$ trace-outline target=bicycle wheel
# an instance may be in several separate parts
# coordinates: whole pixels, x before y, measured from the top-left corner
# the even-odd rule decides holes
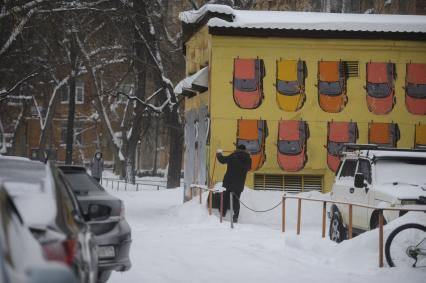
[[[413,223],[405,224],[392,231],[386,241],[385,250],[386,259],[390,267],[398,266],[413,267],[426,267],[426,227],[422,225]]]

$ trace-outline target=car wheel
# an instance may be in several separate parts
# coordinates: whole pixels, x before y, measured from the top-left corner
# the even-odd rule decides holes
[[[341,218],[340,214],[338,211],[334,211],[331,218],[329,230],[329,236],[331,240],[336,242],[339,243],[346,239],[347,237],[346,229],[343,224]]]
[[[107,270],[107,271],[98,272],[98,281],[96,282],[101,283],[106,283],[109,278],[112,272],[111,270]]]
[[[379,228],[379,215],[377,214],[375,214],[372,219],[371,222],[370,230],[371,228],[371,230],[377,228]],[[386,219],[383,216],[383,225],[386,225],[387,223]]]

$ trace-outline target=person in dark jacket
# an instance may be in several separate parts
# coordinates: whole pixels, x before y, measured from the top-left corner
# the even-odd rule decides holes
[[[102,177],[103,167],[104,163],[102,157],[102,153],[98,151],[97,151],[91,161],[91,174],[93,178],[99,182]]]
[[[224,204],[223,215],[226,215],[227,208],[229,207],[230,193],[233,192],[233,208],[234,212],[233,221],[236,222],[238,221],[239,212],[240,208],[240,204],[238,200],[244,188],[247,173],[251,167],[251,158],[244,145],[239,145],[234,152],[227,156],[223,156],[221,151],[218,151],[216,156],[219,162],[223,164],[227,164],[227,169],[225,175],[223,179],[223,187],[227,189],[224,194]]]

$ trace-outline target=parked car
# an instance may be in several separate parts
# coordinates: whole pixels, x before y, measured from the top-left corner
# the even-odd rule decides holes
[[[426,208],[426,150],[397,149],[372,145],[346,145],[347,150],[343,152],[342,161],[335,178],[331,193],[332,200],[348,202],[372,206],[406,208],[415,207]],[[336,204],[332,206],[329,212],[330,220],[329,235],[331,240],[341,242],[347,238],[347,229],[349,220],[347,205]],[[354,205],[352,215],[353,232],[357,233],[376,228],[379,222],[379,211]],[[404,214],[406,211],[383,211],[385,224]]]
[[[11,198],[3,187],[0,185],[0,278],[0,282],[9,283],[78,283],[77,279],[69,267],[56,263],[49,263],[44,259],[42,250],[39,243],[35,240],[28,228],[24,224],[23,220]]]
[[[118,271],[126,271],[130,269],[131,265],[129,253],[131,242],[131,229],[124,216],[124,206],[121,200],[111,195],[93,178],[87,173],[85,168],[80,166],[62,165],[59,166],[77,197],[83,212],[89,224],[98,244],[98,252],[99,260],[98,264],[99,272],[99,281],[106,281],[113,270]]]
[[[84,221],[77,202],[71,190],[65,182],[62,173],[54,166],[21,158],[0,157],[0,181],[13,199],[25,223],[29,226],[32,233],[42,246],[45,257],[51,261],[58,261],[72,267],[80,282],[96,282],[97,270],[97,246],[88,224]]]

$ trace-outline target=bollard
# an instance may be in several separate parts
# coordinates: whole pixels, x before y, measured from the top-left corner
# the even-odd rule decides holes
[[[223,216],[222,218],[223,212],[223,191],[221,191],[220,194],[220,223],[222,223],[222,220]]]
[[[349,204],[349,221],[348,234],[348,238],[351,239],[352,239],[353,232],[352,231],[352,223],[353,213],[352,204]]]
[[[138,191],[139,182],[138,184],[137,182],[136,187],[136,191]]]
[[[287,198],[283,197],[282,202],[282,232],[285,232],[285,203],[286,199]]]
[[[322,238],[325,238],[326,224],[326,206],[327,202],[324,201],[323,203],[322,220]]]
[[[209,190],[209,215],[212,215],[212,202],[213,204],[212,199],[213,195],[211,190]]]
[[[125,181],[125,191],[127,191],[127,181]]]
[[[301,219],[301,208],[302,200],[300,199],[298,199],[298,208],[297,223],[297,235],[301,234],[300,233]]]
[[[231,226],[232,230],[234,226],[233,223],[233,198],[232,194],[234,193],[230,192],[230,218]]]
[[[383,260],[383,221],[383,210],[379,210],[379,266],[381,269],[384,265]]]
[[[202,189],[200,186],[199,191],[199,203],[202,204]]]

